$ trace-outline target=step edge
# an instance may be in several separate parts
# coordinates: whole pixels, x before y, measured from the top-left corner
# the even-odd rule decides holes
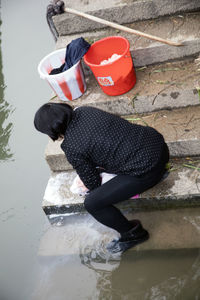
[[[106,19],[113,22],[119,22],[122,24],[145,20],[148,20],[169,15],[174,15],[182,13],[193,12],[198,11],[200,7],[200,3],[199,5],[196,0],[192,1],[188,4],[188,1],[183,1],[179,6],[175,5],[173,0],[171,2],[167,1],[167,5],[160,6],[160,0],[155,0],[153,1],[142,1],[136,2],[130,5],[124,4],[122,7],[117,7],[117,6],[105,9],[105,10],[101,9],[94,11],[89,11],[86,13]],[[88,28],[93,29],[91,30],[105,28],[104,24],[99,24],[82,18],[82,22],[79,17],[73,16],[65,13],[60,15],[55,16],[52,18],[55,26],[59,34],[63,34],[61,28],[63,23],[72,25],[65,27],[65,34],[75,33],[79,33],[84,32]],[[80,19],[80,25],[76,30],[73,24],[74,22],[77,27],[79,23]],[[130,12],[133,10],[138,12],[135,15]],[[122,8],[123,6],[123,14],[122,12]]]

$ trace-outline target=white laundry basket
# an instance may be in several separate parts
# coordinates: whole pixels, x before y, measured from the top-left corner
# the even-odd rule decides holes
[[[78,62],[68,70],[58,74],[54,75],[49,75],[52,69],[60,67],[65,61],[66,47],[55,51],[49,54],[42,59],[38,66],[38,71],[41,78],[47,80],[47,81],[53,90],[61,100],[66,101],[70,101],[78,98],[84,93],[86,89],[86,85],[82,68],[81,61]]]

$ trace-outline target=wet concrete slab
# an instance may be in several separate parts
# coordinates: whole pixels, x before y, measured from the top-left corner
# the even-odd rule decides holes
[[[192,156],[199,155],[200,147],[200,106],[190,106],[188,107],[179,109],[171,110],[163,110],[146,114],[136,114],[132,115],[124,116],[124,118],[131,122],[147,126],[147,125],[155,128],[162,133],[169,147],[171,157],[179,157]],[[54,142],[49,139],[49,141],[45,151],[45,157],[47,162],[49,166],[52,171],[64,171],[72,169],[71,165],[68,163],[64,153],[60,147],[61,141],[56,141]]]
[[[44,235],[40,243],[38,254],[41,257],[50,258],[54,256],[74,257],[72,255],[79,255],[86,258],[89,257],[94,262],[99,260],[99,262],[106,258],[107,260],[111,259],[121,258],[116,255],[110,255],[106,249],[106,245],[114,238],[118,238],[118,233],[115,231],[102,225],[95,220],[87,217],[80,218],[75,216],[72,218],[69,217],[65,224],[52,226]],[[200,207],[195,208],[183,208],[167,210],[162,210],[143,212],[130,213],[126,215],[130,219],[140,219],[143,225],[149,232],[150,236],[149,240],[129,250],[130,251],[152,251],[159,250],[192,249],[200,247]]]
[[[146,192],[142,193],[138,199],[130,199],[119,204],[118,206],[123,209],[135,212],[136,211],[140,211],[177,208],[188,207],[200,207],[200,157],[194,158],[171,159],[171,165],[170,174],[165,180]],[[85,211],[83,203],[84,197],[74,194],[69,190],[76,175],[75,171],[71,170],[66,172],[53,172],[48,182],[45,192],[42,206],[47,215],[55,215],[55,217],[61,215],[79,213],[84,213]]]
[[[193,208],[159,211],[150,212],[142,213],[137,213],[130,216],[140,219],[144,225],[145,229],[147,227],[150,234],[150,239],[145,243],[138,246],[136,250],[168,249],[200,248],[200,207],[197,208]]]

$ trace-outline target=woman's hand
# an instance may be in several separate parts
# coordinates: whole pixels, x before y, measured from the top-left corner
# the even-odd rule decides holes
[[[78,177],[76,181],[77,187],[81,189],[82,192],[87,192],[88,190],[85,186],[80,178]]]

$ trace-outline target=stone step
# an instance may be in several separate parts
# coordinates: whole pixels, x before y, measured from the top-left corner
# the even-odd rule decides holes
[[[75,107],[85,105],[91,105],[99,108],[104,109],[119,115],[126,115],[136,113],[145,113],[165,109],[170,109],[184,107],[190,105],[196,105],[200,104],[198,91],[199,89],[199,70],[200,66],[197,64],[195,59],[182,60],[182,61],[159,64],[140,68],[136,68],[136,75],[137,81],[134,87],[128,92],[122,95],[116,96],[109,96],[104,93],[92,73],[85,76],[87,88],[85,93],[79,98],[68,103]],[[53,102],[60,102],[57,97],[53,97]]]
[[[117,36],[121,35],[128,39],[130,43],[130,50],[135,66],[138,67],[180,59],[191,56],[198,55],[200,51],[200,40],[199,36],[200,26],[200,12],[191,13],[175,16],[166,16],[168,17],[152,20],[144,21],[128,24],[129,27],[138,30],[160,37],[178,42],[183,42],[184,46],[180,47],[174,47],[154,41],[140,37],[135,35],[110,28],[107,28],[103,30],[89,31],[84,31],[81,35],[83,37],[91,44],[95,41],[108,36]],[[63,48],[74,39],[80,37],[80,33],[69,35],[65,35],[59,37],[55,48]]]
[[[71,0],[69,1],[65,0],[65,6],[79,10],[85,12],[112,22],[123,24],[130,23],[141,20],[154,19],[162,16],[180,14],[193,11],[198,11],[200,7],[200,2],[197,0],[180,0],[176,1],[172,0],[162,0],[162,3],[160,0],[128,1],[120,1],[116,0],[106,1],[107,0],[99,1],[91,1]],[[53,21],[55,25],[57,31],[59,35],[66,35],[88,31],[93,31],[105,27],[104,25],[91,21],[87,19],[70,14],[64,13],[53,17]]]
[[[107,243],[118,236],[116,232],[98,223],[95,219],[91,220],[86,216],[78,216],[68,217],[65,224],[59,227],[55,226],[50,227],[48,231],[44,234],[41,240],[38,254],[41,259],[50,259],[56,256],[62,258],[67,257],[73,259],[74,255],[80,255],[86,264],[97,263],[96,267],[106,259],[106,263],[108,263],[109,255],[105,250]],[[149,240],[129,250],[130,251],[152,251],[161,250],[190,249],[199,248],[200,242],[200,207],[188,208],[139,212],[127,215],[128,219],[139,219],[147,230],[148,229],[150,236]],[[112,261],[112,256],[110,258]]]
[[[200,157],[195,157],[191,158],[177,158],[171,159],[171,168],[169,176],[163,181],[151,189],[141,194],[138,199],[130,199],[119,204],[118,206],[123,210],[127,210],[131,212],[142,211],[166,210],[170,208],[200,207]],[[67,216],[71,214],[84,213],[85,211],[83,203],[84,197],[71,193],[70,188],[75,177],[76,173],[73,169],[65,172],[53,172],[49,180],[46,188],[42,205],[44,212],[52,219],[61,216]]]
[[[192,105],[196,105],[200,104],[198,91],[199,85],[199,66],[194,62],[197,61],[193,59],[191,60],[186,60],[178,62],[160,64],[136,69],[136,75],[137,81],[135,86],[128,92],[119,96],[109,96],[104,93],[93,75],[89,75],[85,76],[87,85],[87,90],[81,97],[70,103],[74,106],[91,105],[99,108],[104,109],[119,115],[126,115],[134,113],[145,113],[165,109],[170,109]]]
[[[123,117],[127,119],[131,122],[137,123],[143,125],[148,125],[155,128],[162,133],[169,147],[171,157],[180,157],[200,155],[200,130],[199,132],[200,124],[200,105],[196,106],[191,106],[183,108],[172,110],[162,110],[145,114],[136,114]],[[53,142],[50,139],[46,148],[45,155],[46,160],[49,166],[52,171],[65,171],[72,168],[70,164],[68,163],[64,153],[60,147],[61,140]]]

